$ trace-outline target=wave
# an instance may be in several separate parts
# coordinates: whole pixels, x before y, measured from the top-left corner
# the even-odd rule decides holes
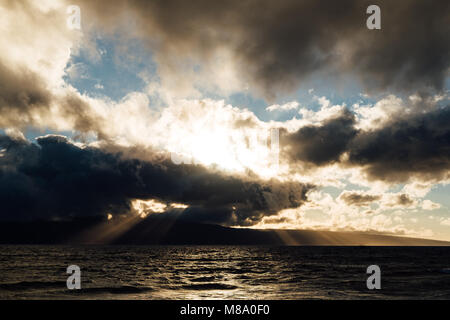
[[[218,277],[212,276],[202,276],[204,277],[200,277],[189,280],[192,282],[210,282],[218,279],[216,278]]]
[[[148,287],[123,286],[119,286],[121,287],[98,287],[82,288],[79,290],[72,290],[71,292],[78,294],[106,294],[135,294],[148,292],[153,290],[152,288]]]
[[[225,284],[217,283],[206,283],[204,284],[196,284],[186,285],[182,286],[183,289],[192,290],[233,290],[238,288],[237,286]]]
[[[6,283],[0,284],[0,290],[6,290],[10,291],[23,290],[42,289],[55,288],[64,288],[66,287],[66,283],[62,281],[21,281],[23,282],[10,283]]]
[[[78,290],[68,290],[66,287],[66,283],[62,281],[47,282],[41,281],[23,281],[21,282],[0,284],[0,290],[11,291],[23,291],[41,289],[59,289],[62,291],[66,291],[75,294],[84,294],[88,293],[95,294],[100,294],[104,293],[108,294],[127,294],[142,293],[147,292],[153,290],[152,288],[148,287],[122,286],[116,287],[94,287],[82,288]]]

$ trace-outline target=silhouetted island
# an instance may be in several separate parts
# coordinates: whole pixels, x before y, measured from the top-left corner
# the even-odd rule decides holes
[[[301,230],[265,230],[245,228],[233,228],[210,224],[203,224],[190,222],[179,219],[155,218],[142,219],[137,217],[131,218],[116,218],[109,220],[103,218],[96,217],[92,218],[79,218],[67,221],[0,222],[0,244],[116,244],[139,245],[282,245],[361,246],[449,246],[450,242],[359,232],[344,232]]]

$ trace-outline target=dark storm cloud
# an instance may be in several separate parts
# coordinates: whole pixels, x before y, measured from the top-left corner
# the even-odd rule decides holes
[[[378,130],[366,132],[360,132],[349,147],[349,164],[363,166],[371,179],[381,179],[387,181],[407,181],[409,177],[413,175],[422,178],[423,180],[444,179],[448,176],[450,168],[450,106],[427,113],[414,115],[408,118],[395,121]]]
[[[284,183],[274,180],[268,181],[246,180],[209,171],[202,166],[176,165],[169,160],[146,161],[124,156],[126,149],[122,149],[122,154],[106,152],[96,148],[81,148],[67,141],[65,137],[55,135],[37,138],[38,145],[4,136],[0,136],[0,187],[1,219],[20,219],[81,216],[111,213],[122,214],[130,212],[130,200],[135,199],[146,199],[153,198],[166,203],[182,203],[190,206],[182,216],[192,220],[241,225],[255,223],[265,215],[276,214],[280,209],[298,207],[306,200],[306,193],[311,187],[296,183]],[[173,210],[167,214],[179,213],[181,210]]]
[[[81,133],[94,132],[101,138],[105,136],[101,120],[93,114],[92,109],[77,93],[68,90],[62,94],[58,95],[48,89],[46,81],[38,74],[25,67],[19,67],[11,68],[7,66],[0,59],[0,127],[16,127],[23,128],[29,126],[40,127],[46,125],[50,125],[56,120],[52,118],[51,105],[56,105],[61,117],[70,122],[73,129]]]
[[[346,111],[341,115],[315,126],[305,126],[293,133],[283,132],[280,140],[283,151],[291,163],[302,162],[317,166],[321,166],[333,163],[339,163],[345,166],[358,167],[362,168],[369,179],[390,182],[405,182],[414,177],[423,181],[444,180],[449,177],[450,167],[450,106],[423,113],[416,113],[389,121],[384,127],[367,131],[355,129],[355,120],[350,112]]]
[[[354,116],[350,111],[346,110],[340,115],[331,119],[320,125],[316,126],[311,125],[303,127],[291,134],[282,135],[282,145],[286,146],[286,153],[289,158],[294,161],[298,161],[309,162],[318,165],[323,165],[338,161],[342,153],[347,150],[347,145],[356,135],[358,131],[354,128],[355,120]]]
[[[293,89],[304,79],[321,70],[338,78],[342,73],[356,73],[370,91],[389,87],[405,90],[442,90],[449,68],[450,54],[450,3],[446,0],[425,1],[421,0],[378,1],[354,0],[333,1],[319,0],[246,0],[213,1],[205,0],[186,1],[182,0],[150,1],[139,0],[107,2],[90,0],[81,2],[90,24],[96,19],[100,20],[99,26],[108,29],[119,28],[129,31],[130,12],[135,14],[135,31],[153,46],[158,45],[160,62],[170,64],[173,59],[186,53],[197,53],[200,59],[207,59],[217,47],[224,46],[232,50],[241,64],[243,76],[252,78],[267,96],[274,95],[281,89]],[[368,30],[366,26],[366,9],[371,3],[381,7],[382,30]]]
[[[360,193],[359,192],[345,191],[338,197],[341,199],[348,205],[363,206],[365,206],[370,204],[375,201],[377,201],[381,199],[381,195],[375,195]]]
[[[13,125],[20,124],[21,121],[32,121],[31,110],[44,111],[48,111],[48,106],[51,99],[51,95],[43,83],[38,75],[24,68],[20,68],[12,70],[3,64],[0,59],[0,125]]]

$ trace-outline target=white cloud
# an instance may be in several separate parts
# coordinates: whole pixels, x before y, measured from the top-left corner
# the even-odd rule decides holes
[[[284,111],[293,110],[299,107],[299,103],[295,101],[294,101],[281,105],[277,104],[273,105],[267,107],[266,110],[271,112],[274,111]]]
[[[393,116],[398,116],[402,114],[408,113],[408,110],[402,99],[397,97],[394,95],[390,95],[376,102],[375,105],[364,105],[354,104],[353,109],[357,116],[358,120],[357,127],[364,130],[369,130],[379,128],[383,126],[386,122],[391,121]]]
[[[83,63],[80,62],[78,63],[69,64],[65,70],[70,79],[88,79],[89,77],[87,66]]]
[[[442,206],[440,204],[433,202],[430,200],[423,200],[422,205],[422,209],[427,210],[433,210],[438,209]]]
[[[410,195],[414,197],[424,198],[422,197],[424,197],[431,191],[432,185],[428,183],[424,184],[425,183],[415,182],[410,182],[403,187],[402,192]]]
[[[302,115],[301,124],[302,125],[319,124],[325,120],[341,115],[346,106],[345,104],[339,105],[334,105],[325,97],[320,97],[314,96],[314,98],[319,104],[322,107],[317,111],[305,108],[300,108],[298,113]]]
[[[30,70],[39,74],[42,78],[46,80],[50,86],[58,86],[63,84],[62,78],[65,67],[70,57],[71,50],[81,42],[82,35],[79,31],[69,30],[66,25],[67,16],[66,11],[67,4],[63,1],[25,1],[26,10],[18,9],[19,5],[8,5],[8,1],[4,6],[0,2],[0,7],[3,11],[0,26],[0,47],[2,62],[12,68],[17,67],[25,67]]]
[[[313,191],[308,194],[309,202],[305,203],[302,207],[295,209],[288,209],[280,211],[278,215],[265,217],[259,224],[254,227],[259,228],[307,229],[314,229],[336,231],[356,231],[375,232],[420,237],[433,237],[433,232],[428,229],[412,229],[405,226],[401,217],[392,215],[375,210],[369,213],[365,210],[360,210],[352,206],[347,206],[342,201],[334,200],[330,194],[322,191]]]

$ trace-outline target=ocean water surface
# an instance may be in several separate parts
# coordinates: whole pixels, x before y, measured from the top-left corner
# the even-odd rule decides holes
[[[12,245],[0,247],[0,299],[278,299],[282,300],[291,299],[450,299],[450,247],[334,247],[208,246],[35,246]],[[66,270],[69,265],[78,265],[81,270],[81,290],[68,290],[66,286],[67,275]],[[369,276],[366,272],[368,266],[374,264],[381,268],[381,290],[367,290],[366,281]]]

